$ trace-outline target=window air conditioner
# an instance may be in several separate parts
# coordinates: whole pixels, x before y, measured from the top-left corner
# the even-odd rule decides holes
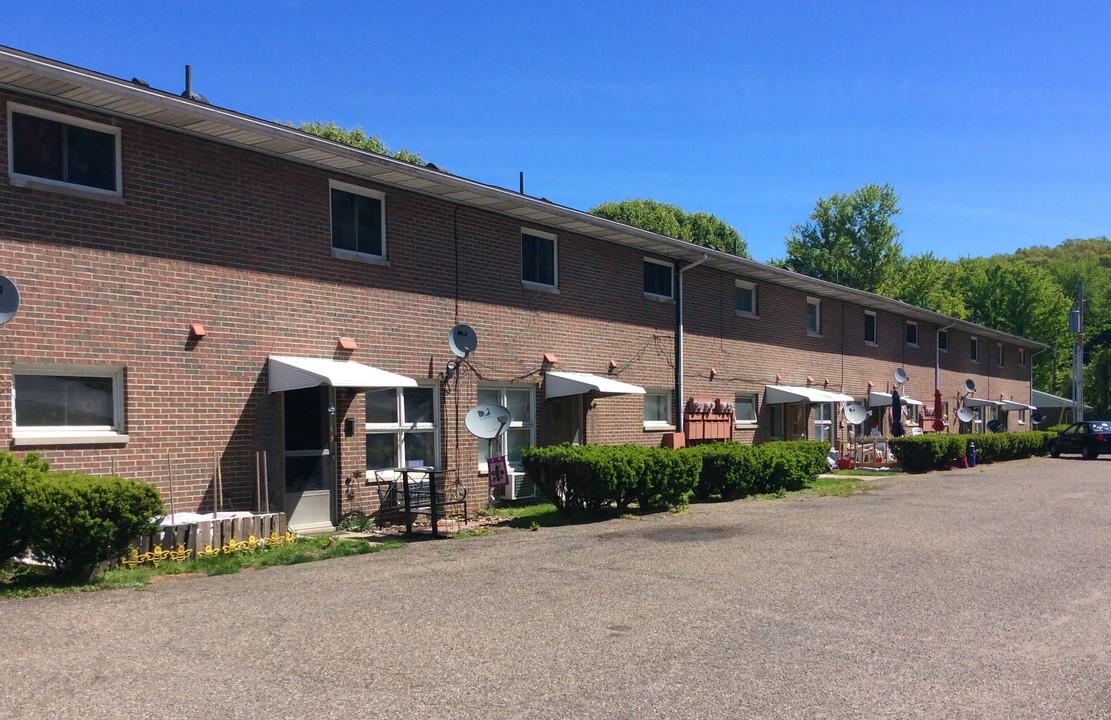
[[[510,471],[508,484],[500,489],[501,493],[500,497],[504,500],[518,500],[536,497],[537,493],[535,483],[526,474]]]

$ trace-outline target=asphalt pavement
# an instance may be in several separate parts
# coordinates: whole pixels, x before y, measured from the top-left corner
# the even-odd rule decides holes
[[[0,601],[0,718],[664,718],[1111,718],[1111,460],[1036,459],[916,476],[875,479],[873,490],[851,496],[695,505],[688,512],[412,544],[401,550],[227,576],[163,581],[143,589]]]

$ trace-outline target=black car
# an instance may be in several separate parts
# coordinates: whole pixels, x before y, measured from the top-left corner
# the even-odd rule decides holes
[[[1086,460],[1094,459],[1100,454],[1111,453],[1111,421],[1097,420],[1075,422],[1059,433],[1058,437],[1053,440],[1050,449],[1051,456],[1055,458],[1064,453],[1074,454],[1078,453]]]

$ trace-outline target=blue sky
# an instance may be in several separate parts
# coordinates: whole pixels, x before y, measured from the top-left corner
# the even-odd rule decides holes
[[[407,148],[465,178],[515,189],[524,170],[527,193],[584,211],[601,202],[643,197],[715,214],[741,231],[757,260],[782,257],[792,225],[804,223],[819,198],[872,183],[891,183],[901,200],[901,240],[908,255],[930,251],[947,258],[1012,252],[1019,248],[1111,233],[1111,4],[1096,2],[769,2],[765,3],[585,2],[250,2],[68,2],[7,0],[0,5],[0,43],[110,75],[143,78],[156,88],[181,92],[186,64],[192,65],[194,88],[214,104],[270,121],[331,121],[379,135],[390,148]]]

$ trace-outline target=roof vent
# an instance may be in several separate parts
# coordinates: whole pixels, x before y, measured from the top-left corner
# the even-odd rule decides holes
[[[192,90],[191,75],[191,65],[185,65],[185,89],[181,96],[187,99],[206,104],[210,104],[206,97],[198,93],[194,93]]]
[[[136,77],[131,78],[131,83],[144,87],[150,87],[149,83],[143,79]]]

